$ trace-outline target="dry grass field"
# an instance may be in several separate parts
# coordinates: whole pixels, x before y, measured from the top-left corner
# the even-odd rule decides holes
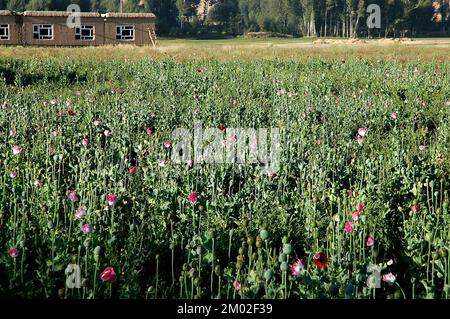
[[[63,47],[44,48],[40,47],[0,47],[0,57],[31,58],[74,58],[108,60],[132,59],[146,57],[157,59],[195,60],[202,59],[235,60],[270,59],[285,59],[304,60],[320,58],[327,60],[357,58],[393,60],[403,62],[438,61],[442,62],[450,60],[450,39],[446,38],[434,39],[416,39],[412,40],[376,39],[349,40],[339,39],[255,39],[238,38],[234,39],[208,40],[160,39],[157,48],[145,47],[138,47],[126,45],[120,46],[88,47],[83,48]]]

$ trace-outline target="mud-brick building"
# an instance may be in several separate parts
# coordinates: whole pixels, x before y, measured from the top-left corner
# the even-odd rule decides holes
[[[156,45],[156,37],[155,28],[156,16],[151,13],[108,13],[102,15],[98,13],[81,13],[75,18],[71,12],[57,11],[26,11],[22,13],[17,13],[9,11],[0,11],[0,44],[51,46],[95,46],[113,44]]]
[[[20,43],[20,16],[8,10],[0,10],[0,44],[16,44],[16,45]]]

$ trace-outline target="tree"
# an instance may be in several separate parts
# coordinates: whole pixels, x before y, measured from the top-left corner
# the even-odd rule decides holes
[[[17,11],[24,11],[26,5],[26,1],[24,0],[7,0],[7,3],[6,7],[8,10]]]
[[[49,10],[51,4],[51,0],[31,0],[26,6],[26,10],[35,11],[44,11]]]

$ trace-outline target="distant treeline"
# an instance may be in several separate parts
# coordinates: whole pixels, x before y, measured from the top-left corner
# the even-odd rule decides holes
[[[30,10],[65,10],[70,3],[79,4],[82,11],[94,11],[107,12],[124,10],[122,12],[154,12],[158,18],[158,34],[192,36],[205,34],[236,35],[248,32],[274,32],[302,36],[351,37],[446,36],[450,35],[450,0],[433,1],[429,0],[121,0],[62,0],[0,0],[0,9],[8,9],[17,11]],[[371,4],[377,4],[381,9],[381,27],[374,29],[369,29],[366,22],[368,17],[367,8]]]

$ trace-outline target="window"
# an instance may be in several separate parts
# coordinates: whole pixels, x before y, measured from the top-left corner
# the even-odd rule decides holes
[[[44,40],[53,40],[53,25],[51,24],[42,24],[38,25],[34,24],[33,27],[33,39]]]
[[[90,25],[82,25],[80,26],[75,28],[75,39],[78,40],[94,40],[95,28],[94,26]]]
[[[133,41],[135,38],[135,26],[133,25],[119,25],[117,26],[116,27],[116,38],[117,40],[126,41]]]
[[[0,24],[0,40],[9,40],[9,24]]]

